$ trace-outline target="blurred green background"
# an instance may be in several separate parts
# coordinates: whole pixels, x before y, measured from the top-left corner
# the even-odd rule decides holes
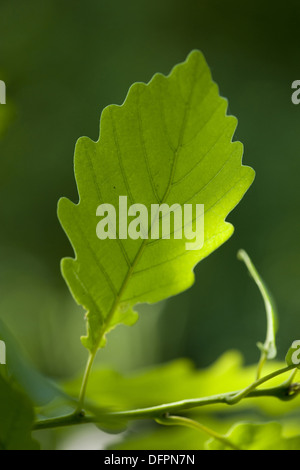
[[[276,299],[280,316],[279,355],[282,359],[292,340],[299,336],[300,276],[300,190],[299,181],[300,165],[299,142],[300,108],[291,103],[291,83],[300,77],[299,1],[272,2],[254,0],[250,2],[206,0],[84,0],[0,0],[0,78],[7,84],[7,106],[1,106],[0,118],[6,120],[6,128],[1,130],[0,153],[0,290],[0,316],[7,323],[34,363],[43,373],[56,378],[69,377],[82,369],[86,360],[86,353],[78,339],[85,331],[82,309],[75,305],[60,274],[60,259],[73,253],[56,217],[57,200],[63,195],[77,201],[76,187],[73,172],[73,155],[76,139],[84,135],[98,139],[100,113],[108,103],[122,104],[130,85],[136,81],[149,81],[155,72],[168,73],[175,64],[184,60],[191,50],[197,48],[204,53],[222,95],[229,99],[229,112],[238,117],[240,123],[235,137],[245,144],[244,163],[253,166],[257,173],[254,185],[228,219],[236,228],[234,237],[196,268],[196,284],[189,291],[160,305],[140,307],[141,317],[135,328],[120,327],[110,335],[107,349],[99,354],[99,361],[125,371],[182,357],[189,357],[199,366],[207,366],[227,349],[240,349],[249,363],[256,361],[259,354],[255,343],[265,337],[265,317],[263,304],[257,289],[236,257],[237,250],[242,247],[248,251]]]

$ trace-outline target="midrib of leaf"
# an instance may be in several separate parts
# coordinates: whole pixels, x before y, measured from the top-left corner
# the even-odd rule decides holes
[[[151,231],[151,226],[148,231],[148,238],[144,239],[133,261],[128,270],[121,287],[117,295],[102,327],[99,336],[98,342],[92,352],[92,356],[96,353],[114,315],[133,272],[141,257],[149,241],[149,235]],[[165,203],[169,195],[172,185],[176,170],[176,164],[178,160],[183,141],[189,114],[191,108],[190,103],[192,99],[195,88],[196,80],[196,71],[198,67],[198,63],[196,63],[194,67],[192,85],[188,99],[185,104],[185,110],[182,123],[177,147],[175,151],[173,151],[174,156],[167,187],[162,199],[157,203],[161,204]],[[113,118],[112,113],[110,113],[112,123],[113,123],[114,134],[121,171],[128,194],[133,204],[134,201],[131,192],[129,183],[123,166],[122,157]],[[150,168],[148,170],[148,164],[146,159],[146,164],[151,182],[153,179]],[[141,133],[143,136],[143,129],[141,125],[141,119],[139,119],[139,124]],[[125,252],[127,253],[120,239],[117,237],[118,242],[123,246]],[[95,177],[93,181],[97,181]]]

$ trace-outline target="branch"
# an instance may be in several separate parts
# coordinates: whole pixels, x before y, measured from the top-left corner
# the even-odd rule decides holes
[[[56,418],[38,421],[34,426],[34,430],[38,430],[85,424],[94,423],[99,424],[103,423],[116,422],[118,419],[123,421],[145,419],[159,419],[167,414],[172,414],[200,407],[218,404],[234,405],[246,398],[269,397],[273,397],[283,401],[291,400],[300,393],[299,387],[296,387],[288,382],[285,382],[281,385],[273,388],[256,390],[257,387],[270,380],[297,367],[295,366],[288,366],[264,377],[243,390],[201,398],[184,400],[167,404],[133,410],[105,413],[101,412],[98,416],[91,416],[87,415],[83,412],[79,413],[76,412],[69,415]]]

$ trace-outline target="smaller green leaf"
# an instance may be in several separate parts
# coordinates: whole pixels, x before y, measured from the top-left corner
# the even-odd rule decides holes
[[[286,359],[285,359],[288,366],[296,365],[299,370],[300,368],[300,340],[295,340],[292,344],[286,356]]]
[[[250,423],[236,424],[226,435],[226,438],[242,450],[300,450],[300,436],[290,437],[285,437],[283,434],[283,429],[281,424],[277,423],[256,424]],[[207,442],[206,446],[208,450],[231,450],[225,444],[216,439],[212,439]]]
[[[208,368],[197,370],[191,362],[183,359],[179,359],[171,363],[159,365],[151,369],[143,370],[124,375],[112,370],[94,368],[90,378],[86,395],[88,407],[93,406],[101,410],[112,411],[120,411],[144,408],[187,399],[192,399],[240,390],[244,389],[252,381],[257,365],[245,366],[243,358],[238,352],[231,351],[224,354]],[[249,409],[262,410],[266,415],[277,416],[291,412],[299,408],[300,396],[288,402],[272,400],[268,398],[258,398],[254,400],[246,400],[240,403],[239,409]],[[76,399],[80,392],[82,377],[82,372],[77,378],[62,384],[66,393]],[[276,361],[265,365],[265,375],[285,367],[285,363]],[[229,414],[233,408],[220,405],[206,407],[206,413],[220,411]],[[278,386],[282,383],[283,377],[279,376],[270,381],[270,386]]]
[[[39,450],[39,444],[31,438],[31,432],[34,420],[34,413],[32,404],[26,396],[7,382],[0,376],[0,450]]]
[[[268,359],[274,359],[277,354],[276,342],[277,322],[277,314],[275,305],[273,300],[264,282],[260,276],[250,258],[247,253],[243,250],[239,250],[238,255],[238,259],[244,262],[251,276],[255,282],[259,289],[264,301],[266,311],[267,321],[267,330],[266,339],[264,344],[258,342],[258,346],[262,353]]]

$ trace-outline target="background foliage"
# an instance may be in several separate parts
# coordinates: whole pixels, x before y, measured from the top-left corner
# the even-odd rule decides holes
[[[65,379],[82,370],[86,356],[78,338],[85,330],[81,309],[75,306],[60,275],[59,262],[63,256],[72,255],[72,250],[57,220],[56,213],[57,200],[63,194],[76,201],[76,192],[72,168],[75,141],[83,134],[97,140],[100,111],[108,104],[122,102],[131,83],[135,81],[148,81],[156,71],[167,73],[174,64],[183,61],[191,49],[197,48],[203,51],[222,94],[229,99],[229,111],[240,119],[236,137],[245,144],[245,163],[255,168],[257,177],[250,191],[228,220],[236,226],[236,234],[227,244],[199,265],[196,270],[196,283],[192,289],[167,303],[152,307],[143,307],[140,321],[132,330],[122,326],[110,336],[107,349],[99,357],[102,363],[124,372],[186,356],[200,366],[208,366],[229,348],[243,350],[247,364],[257,360],[256,340],[263,340],[264,308],[259,294],[236,257],[237,249],[245,247],[276,297],[280,319],[279,356],[283,358],[300,324],[299,309],[300,220],[298,216],[300,198],[298,180],[300,168],[299,149],[300,108],[291,104],[291,83],[300,76],[298,21],[299,9],[297,0],[289,0],[283,4],[256,0],[249,2],[207,0],[123,1],[119,0],[99,1],[35,0],[0,0],[0,79],[6,80],[8,97],[6,132],[0,131],[0,213],[2,228],[0,235],[0,316],[10,327],[35,365],[48,376]],[[44,445],[70,446],[63,432],[46,437]],[[160,432],[173,434],[187,432],[167,429]]]

